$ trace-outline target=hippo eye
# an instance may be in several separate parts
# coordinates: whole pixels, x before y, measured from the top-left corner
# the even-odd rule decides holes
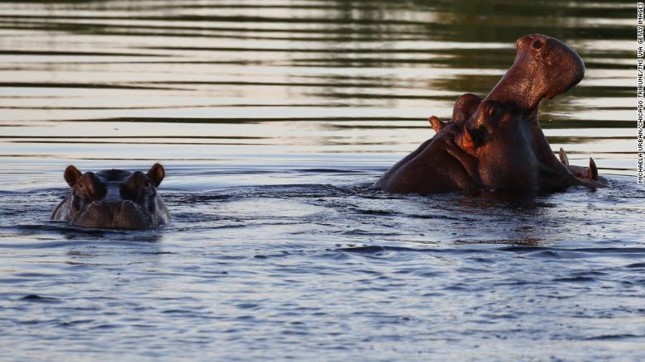
[[[151,182],[147,181],[144,185],[144,192],[147,194],[151,194],[155,191],[154,190],[152,186]]]
[[[540,40],[535,40],[532,44],[532,48],[538,50],[542,48],[543,44],[544,43]]]

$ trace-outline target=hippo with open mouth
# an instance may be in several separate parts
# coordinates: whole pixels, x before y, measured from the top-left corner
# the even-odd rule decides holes
[[[446,123],[433,116],[428,120],[437,134],[393,166],[374,185],[385,191],[397,193],[417,193],[424,194],[465,190],[492,190],[526,192],[551,192],[564,190],[571,186],[582,185],[593,189],[607,185],[607,181],[598,175],[595,163],[591,159],[588,167],[569,165],[565,151],[560,150],[560,159],[555,157],[539,124],[537,111],[540,101],[545,98],[550,99],[567,91],[582,80],[585,69],[583,61],[573,50],[556,39],[543,35],[535,34],[522,37],[516,41],[517,51],[513,65],[484,99],[469,93],[462,95],[455,103],[451,121]]]
[[[115,169],[83,173],[73,166],[68,166],[65,171],[64,177],[71,189],[70,193],[61,201],[52,214],[51,219],[55,221],[65,221],[74,226],[105,229],[147,229],[166,224],[170,219],[170,215],[156,189],[160,184],[166,174],[163,165],[156,163],[145,173],[138,171],[132,172]]]

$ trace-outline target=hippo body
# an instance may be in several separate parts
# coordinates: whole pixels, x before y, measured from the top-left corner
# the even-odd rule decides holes
[[[162,165],[154,164],[146,174],[140,171],[131,172],[115,169],[82,173],[75,166],[68,166],[63,176],[71,189],[69,194],[61,201],[52,214],[51,219],[55,221],[64,221],[74,226],[105,229],[147,229],[166,224],[170,219],[170,215],[156,189],[160,184],[166,174]]]
[[[460,148],[459,139],[461,132],[457,124],[448,124],[442,132],[424,143],[416,150],[397,163],[385,173],[377,183],[376,187],[395,193],[415,193],[426,194],[436,192],[449,192],[477,188],[479,184],[476,172],[477,160]]]
[[[551,149],[538,121],[538,105],[543,98],[550,99],[568,90],[580,82],[584,75],[584,63],[574,51],[554,38],[536,34],[522,37],[517,41],[517,53],[512,66],[484,99],[470,93],[463,94],[455,103],[451,121],[445,123],[433,116],[428,119],[437,134],[392,167],[375,183],[376,187],[389,192],[424,194],[465,190],[498,190],[528,192],[551,192],[563,190],[571,186],[582,185],[592,188],[606,185],[606,180],[599,177],[592,159],[589,169],[571,165],[557,159]]]

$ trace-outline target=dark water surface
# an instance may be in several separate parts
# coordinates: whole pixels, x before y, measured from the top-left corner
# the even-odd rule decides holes
[[[645,189],[635,182],[635,3],[619,1],[397,1],[120,1],[3,1],[0,10],[0,355],[9,360],[327,360],[331,361],[490,360],[645,360],[645,248],[643,244]],[[487,195],[450,194],[427,197],[390,195],[373,190],[370,185],[391,165],[433,134],[425,119],[431,114],[448,119],[454,99],[463,92],[487,93],[512,62],[515,38],[535,31],[558,37],[578,50],[588,66],[585,80],[571,92],[541,106],[541,123],[554,151],[563,146],[573,163],[583,165],[591,155],[613,187],[592,192],[580,189],[530,200]],[[47,221],[51,212],[66,191],[62,175],[68,163],[87,171],[108,168],[145,169],[158,160],[168,168],[160,191],[175,219],[169,226],[155,231],[125,232],[82,230]]]

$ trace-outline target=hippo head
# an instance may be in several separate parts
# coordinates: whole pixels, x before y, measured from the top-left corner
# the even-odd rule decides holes
[[[468,120],[475,112],[480,104],[482,100],[479,96],[471,93],[467,93],[460,96],[455,102],[453,108],[452,118],[451,122],[463,122]]]
[[[576,52],[555,38],[537,34],[522,36],[516,42],[517,49],[514,63],[485,99],[502,102],[515,102],[517,107],[528,113],[535,111],[541,99],[546,98],[551,99],[560,94],[565,92],[580,82],[584,76],[585,68],[583,61]]]
[[[512,103],[502,103],[488,100],[481,103],[475,114],[464,124],[463,133],[460,140],[461,148],[478,159],[477,171],[483,188],[492,190],[533,191],[537,186],[536,175],[537,160],[531,147],[531,132],[526,129],[521,113]]]
[[[469,93],[462,95],[455,103],[451,120],[445,123],[435,116],[430,116],[429,121],[436,134],[394,165],[376,182],[375,186],[388,192],[424,194],[462,190],[500,190],[524,192],[555,192],[577,185],[586,186],[592,189],[608,185],[606,181],[598,176],[595,164],[592,160],[588,168],[569,165],[564,159],[560,162],[554,155],[538,121],[538,106],[543,98],[551,99],[573,87],[582,80],[585,70],[584,63],[575,51],[554,38],[538,34],[520,37],[516,42],[517,50],[513,64],[483,101],[476,95]]]
[[[154,164],[146,174],[140,171],[131,172],[117,169],[105,170],[96,173],[90,172],[83,173],[73,166],[68,166],[63,176],[71,189],[70,193],[58,206],[52,215],[52,220],[61,221],[66,221],[75,226],[108,229],[143,229],[155,227],[166,223],[169,219],[169,214],[164,204],[156,190],[165,176],[165,171],[162,165]]]

